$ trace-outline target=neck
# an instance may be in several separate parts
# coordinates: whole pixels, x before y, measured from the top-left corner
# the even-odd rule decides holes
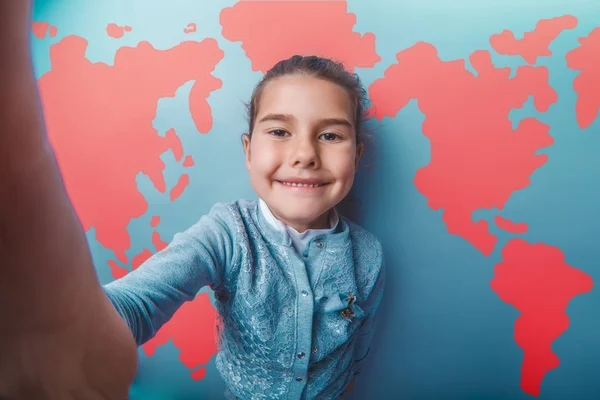
[[[299,221],[287,220],[281,217],[271,210],[275,218],[300,233],[304,232],[309,229],[326,229],[330,228],[330,216],[331,210],[327,211],[315,219],[310,221]]]

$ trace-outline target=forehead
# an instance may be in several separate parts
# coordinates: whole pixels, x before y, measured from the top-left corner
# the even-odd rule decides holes
[[[287,114],[292,115],[299,120],[316,120],[326,118],[345,118],[352,122],[354,106],[351,98],[346,89],[339,85],[324,79],[305,75],[290,75],[277,78],[271,81],[264,87],[260,97],[257,121],[262,115],[271,114]]]

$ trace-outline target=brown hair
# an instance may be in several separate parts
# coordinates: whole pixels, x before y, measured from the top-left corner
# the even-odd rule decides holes
[[[345,89],[350,97],[354,106],[354,125],[356,128],[356,142],[361,144],[364,124],[368,117],[366,112],[367,104],[367,95],[366,91],[363,87],[358,76],[347,71],[342,64],[330,59],[314,56],[305,56],[295,55],[287,59],[280,61],[270,69],[256,86],[253,91],[250,102],[246,105],[247,111],[247,117],[249,126],[248,135],[251,137],[259,107],[261,94],[265,86],[271,81],[277,78],[285,76],[298,74],[311,76],[323,79],[339,85]]]

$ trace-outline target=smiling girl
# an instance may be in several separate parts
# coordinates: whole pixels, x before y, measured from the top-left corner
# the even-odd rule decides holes
[[[105,287],[106,294],[132,330],[139,346],[149,340],[185,301],[191,300],[202,287],[209,286],[215,291],[216,307],[222,320],[216,365],[227,385],[228,398],[249,399],[334,399],[341,395],[358,370],[358,364],[366,355],[373,332],[375,312],[382,297],[384,278],[381,245],[375,237],[337,213],[335,207],[350,192],[362,149],[360,130],[363,121],[364,93],[357,78],[346,71],[341,64],[323,58],[294,56],[275,65],[257,86],[249,104],[249,134],[244,136],[246,164],[258,201],[238,201],[214,206],[210,213],[184,233],[177,234],[171,244],[135,271]]]

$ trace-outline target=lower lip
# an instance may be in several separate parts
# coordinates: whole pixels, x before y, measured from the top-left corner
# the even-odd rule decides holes
[[[312,193],[318,192],[323,190],[328,184],[321,185],[316,187],[302,186],[292,186],[284,184],[283,183],[279,181],[274,181],[276,182],[281,186],[287,189],[292,190],[297,192]]]

